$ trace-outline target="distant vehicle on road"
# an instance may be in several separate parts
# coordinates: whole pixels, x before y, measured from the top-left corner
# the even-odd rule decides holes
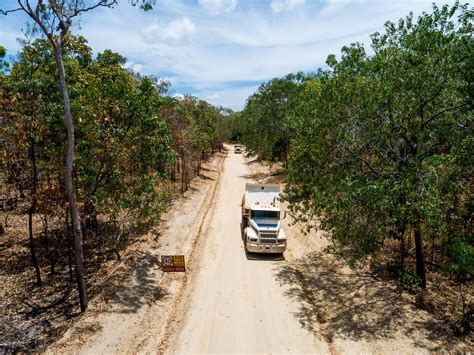
[[[234,153],[237,154],[241,154],[242,152],[242,146],[239,144],[235,144],[234,147]]]
[[[280,224],[280,202],[279,198],[280,190],[280,185],[276,184],[246,184],[245,191],[242,202],[242,227],[245,249],[247,252],[264,253],[282,253],[286,250],[287,240],[286,236]]]

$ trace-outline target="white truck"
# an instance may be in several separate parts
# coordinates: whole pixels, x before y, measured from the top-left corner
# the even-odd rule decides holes
[[[279,198],[280,192],[280,185],[274,184],[248,184],[247,182],[242,202],[242,234],[246,252],[265,253],[283,253],[286,249],[287,239],[281,226],[280,217],[280,202]]]

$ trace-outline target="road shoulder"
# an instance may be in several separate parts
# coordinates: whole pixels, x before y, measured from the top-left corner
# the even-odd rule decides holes
[[[202,178],[197,178],[192,181],[189,191],[176,201],[167,213],[163,215],[159,236],[155,235],[148,235],[145,241],[134,247],[135,266],[125,271],[126,265],[122,264],[117,268],[122,268],[121,273],[125,275],[111,293],[101,295],[92,301],[87,312],[78,319],[59,341],[48,348],[47,353],[66,353],[155,352],[166,345],[166,333],[176,313],[175,309],[185,290],[192,282],[193,276],[198,266],[195,255],[201,243],[202,228],[212,206],[226,154],[225,152],[216,154],[209,162],[203,165]],[[160,256],[168,254],[186,254],[187,274],[162,274],[160,267]]]

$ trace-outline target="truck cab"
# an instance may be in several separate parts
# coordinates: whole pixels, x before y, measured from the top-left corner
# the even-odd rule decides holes
[[[242,203],[242,225],[245,248],[247,252],[262,253],[282,253],[286,250],[287,238],[281,226],[281,216],[279,196],[280,189],[280,185],[270,185],[246,184],[246,189]]]

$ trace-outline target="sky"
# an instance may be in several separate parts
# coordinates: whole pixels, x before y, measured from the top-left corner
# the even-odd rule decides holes
[[[192,94],[215,105],[238,110],[243,109],[247,97],[257,90],[260,83],[295,71],[312,72],[324,66],[328,54],[339,54],[342,46],[355,42],[363,43],[370,53],[370,34],[377,31],[381,32],[386,21],[396,21],[412,11],[416,15],[431,10],[433,2],[439,5],[452,4],[454,0],[437,1],[433,0],[157,0],[153,10],[146,12],[131,6],[127,0],[119,0],[119,5],[112,9],[98,9],[84,15],[72,32],[86,36],[95,54],[109,48],[127,57],[126,67],[143,75],[153,75],[170,81],[172,85],[170,95]],[[12,13],[6,16],[0,16],[0,45],[6,47],[8,54],[14,56],[20,48],[17,39],[21,36],[28,19],[20,13]],[[0,0],[0,10],[14,7],[16,0]]]

